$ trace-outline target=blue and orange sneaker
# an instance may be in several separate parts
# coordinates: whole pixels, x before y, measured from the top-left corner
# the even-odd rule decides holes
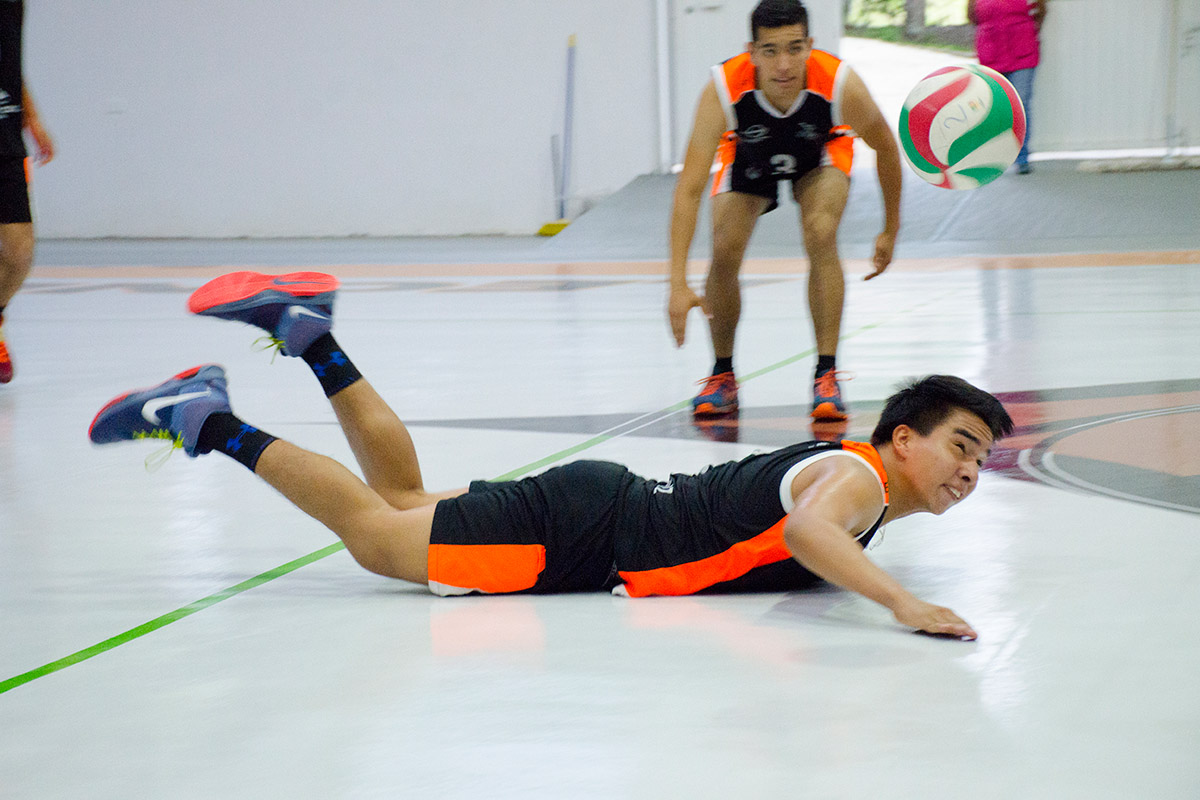
[[[230,411],[225,372],[220,365],[208,364],[189,369],[156,386],[127,393],[112,400],[101,409],[89,427],[89,438],[95,444],[106,444],[126,440],[161,439],[170,441],[173,448],[182,448],[190,457],[195,457],[199,434],[204,421],[213,413]]]
[[[331,330],[333,304],[339,284],[338,278],[325,273],[305,272],[271,275],[254,272],[234,272],[211,280],[192,293],[188,301],[188,310],[195,314],[240,321],[259,327],[268,333],[271,343],[278,347],[284,355],[300,356],[314,340]]]
[[[12,380],[14,373],[14,369],[12,361],[6,345],[3,333],[3,318],[0,314],[0,384],[7,384]]]
[[[703,383],[703,389],[693,400],[693,416],[700,417],[721,416],[736,413],[738,409],[738,385],[733,372],[729,371],[711,376],[698,383]]]
[[[842,397],[837,378],[840,373],[833,369],[828,369],[817,376],[814,381],[814,397],[811,417],[818,421],[841,421],[849,419],[846,404]]]

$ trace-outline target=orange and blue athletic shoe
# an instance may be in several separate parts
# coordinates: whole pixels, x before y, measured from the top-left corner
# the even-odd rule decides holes
[[[702,381],[703,389],[693,400],[693,415],[699,417],[722,416],[738,412],[738,385],[733,371],[713,375]]]
[[[191,457],[197,457],[196,449],[201,428],[211,414],[219,412],[231,413],[225,373],[220,365],[208,364],[191,368],[154,387],[129,392],[111,400],[97,414],[89,429],[89,438],[95,444],[105,444],[129,440],[158,439],[170,441],[172,448],[181,448]]]
[[[14,367],[3,336],[3,317],[0,315],[0,384],[7,384],[12,380],[14,372]]]
[[[199,288],[189,297],[188,308],[191,313],[244,322],[267,331],[271,343],[279,348],[284,355],[300,356],[314,340],[331,330],[333,305],[339,283],[338,278],[325,273],[305,272],[271,275],[254,272],[235,272],[213,279]]]
[[[828,369],[816,376],[814,381],[813,404],[811,416],[814,420],[823,421],[840,421],[848,419],[846,404],[842,397],[837,378],[839,373],[832,369]]]

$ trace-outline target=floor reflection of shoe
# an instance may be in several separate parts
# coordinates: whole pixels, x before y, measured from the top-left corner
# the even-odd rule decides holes
[[[707,417],[727,415],[738,412],[738,386],[734,373],[730,371],[710,376],[703,381],[704,386],[700,393],[693,399],[693,415],[697,417]]]
[[[1028,162],[1017,164],[1017,173],[1022,175],[1032,173],[1032,168]]]
[[[740,434],[739,423],[739,411],[735,410],[722,416],[698,417],[693,418],[693,427],[705,437],[714,441],[722,442],[735,443],[739,441]]]
[[[846,405],[842,397],[838,380],[839,373],[833,369],[828,369],[815,378],[813,393],[814,397],[811,415],[814,420],[845,421],[848,417]]]
[[[814,440],[833,442],[839,441],[845,437],[848,432],[849,424],[847,420],[813,420],[811,427],[811,432]]]

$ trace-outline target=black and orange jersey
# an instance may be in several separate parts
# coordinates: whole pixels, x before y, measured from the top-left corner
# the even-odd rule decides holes
[[[0,0],[0,157],[13,158],[22,158],[27,154],[22,134],[23,126],[23,91],[21,53],[24,0]]]
[[[792,507],[791,486],[799,471],[826,457],[856,457],[877,475],[884,509],[887,503],[887,477],[877,451],[871,445],[845,440],[838,442],[807,442],[709,468],[698,474],[678,474],[663,482],[635,475],[622,465],[599,461],[575,461],[517,481],[474,481],[466,494],[437,503],[428,549],[428,586],[436,594],[585,591],[608,590],[631,596],[690,594],[703,591],[791,590],[810,584],[817,578],[793,560],[783,540],[784,522]],[[875,524],[855,537],[865,548],[882,523],[882,513]]]
[[[857,457],[874,471],[879,481],[884,510],[887,503],[887,476],[877,451],[872,445],[844,440],[840,442],[807,442],[713,467],[694,475],[675,474],[666,482],[648,481],[631,488],[623,507],[624,518],[614,542],[617,574],[622,583],[613,592],[633,596],[693,594],[702,591],[790,590],[812,584],[817,578],[793,559],[783,540],[783,526],[792,507],[791,485],[799,471],[826,457]],[[856,536],[858,543],[865,548],[882,523],[882,512],[876,523]]]
[[[794,180],[817,166],[832,165],[849,175],[853,153],[853,131],[843,123],[841,115],[841,91],[848,69],[836,55],[814,49],[806,61],[805,89],[799,93],[791,108],[783,113],[773,106],[756,86],[756,68],[746,52],[712,67],[712,77],[729,125],[717,152],[718,171],[712,190],[713,195],[728,191],[760,192],[753,188],[741,189],[765,181]]]

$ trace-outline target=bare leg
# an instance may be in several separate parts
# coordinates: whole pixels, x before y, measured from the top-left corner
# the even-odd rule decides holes
[[[728,192],[715,196],[712,201],[713,233],[713,256],[707,278],[705,294],[711,316],[710,331],[714,354],[717,358],[732,357],[736,330],[740,317],[741,303],[739,275],[745,251],[758,218],[771,201],[758,196],[734,192]]]
[[[31,269],[34,247],[34,232],[32,223],[9,223],[0,225],[0,307],[7,305],[26,279]]]
[[[844,300],[844,276],[837,245],[837,234],[848,197],[849,177],[835,167],[823,167],[809,173],[793,185],[794,196],[800,206],[802,234],[810,264],[809,283],[809,305],[819,355],[836,355],[838,345]]]
[[[416,450],[406,427],[366,379],[361,379],[329,399],[369,487],[393,508],[403,510],[421,507],[443,498],[463,494],[463,489],[433,494],[427,493],[424,488]]]
[[[275,440],[264,449],[254,471],[303,511],[326,526],[338,536],[358,563],[368,570],[383,575],[423,584],[429,579],[427,557],[435,502],[403,510],[392,506],[341,464],[327,457],[310,452],[283,440]]]

